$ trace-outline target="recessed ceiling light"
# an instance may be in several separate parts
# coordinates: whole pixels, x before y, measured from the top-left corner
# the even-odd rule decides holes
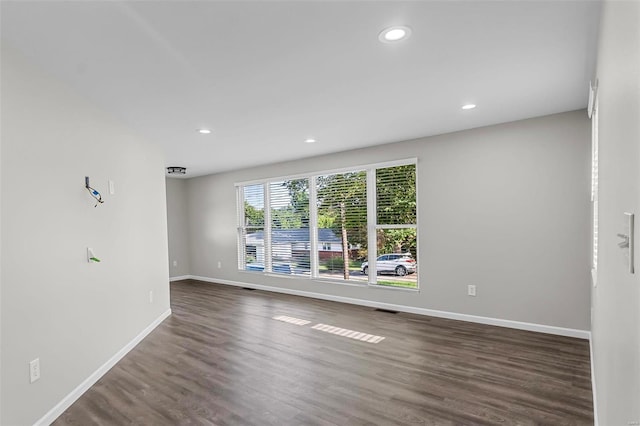
[[[308,143],[315,143],[316,141],[316,139],[312,138],[308,138],[303,142]]]
[[[464,110],[468,110],[476,108],[476,105],[474,104],[466,104],[462,106],[463,111]]]
[[[390,43],[400,41],[405,39],[409,37],[411,33],[411,28],[404,26],[394,26],[384,29],[379,35],[379,40],[384,43]]]
[[[202,134],[210,134],[211,132],[211,130],[207,129],[198,129],[198,132]]]

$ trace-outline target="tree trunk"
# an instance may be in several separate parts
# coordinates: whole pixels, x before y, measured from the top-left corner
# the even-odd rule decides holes
[[[346,225],[346,207],[343,201],[340,205],[341,229],[341,234],[343,257],[344,279],[347,280],[349,279],[349,254],[348,239]]]

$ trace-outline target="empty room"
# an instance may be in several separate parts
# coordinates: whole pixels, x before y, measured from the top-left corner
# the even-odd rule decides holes
[[[370,1],[0,1],[0,426],[64,425],[640,425],[640,279],[636,216],[640,211],[640,0]]]

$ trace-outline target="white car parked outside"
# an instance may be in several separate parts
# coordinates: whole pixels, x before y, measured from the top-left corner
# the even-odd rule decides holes
[[[389,272],[399,276],[403,276],[417,272],[416,271],[416,262],[412,257],[411,253],[395,253],[393,254],[383,254],[377,258],[376,263],[378,273]],[[364,275],[368,275],[368,262],[366,261],[361,264],[361,270]]]

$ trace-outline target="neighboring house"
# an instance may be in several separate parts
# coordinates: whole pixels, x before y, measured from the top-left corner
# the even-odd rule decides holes
[[[272,230],[272,252],[275,260],[289,261],[293,259],[301,259],[308,258],[310,251],[310,229],[294,229]],[[340,237],[334,233],[332,229],[318,229],[318,252],[320,260],[327,259],[333,257],[340,257],[342,254],[342,245]],[[264,246],[264,231],[259,231],[246,235],[245,245],[247,256],[254,256],[254,263],[264,264],[265,251]],[[359,247],[355,245],[350,245],[350,257],[354,256]]]

